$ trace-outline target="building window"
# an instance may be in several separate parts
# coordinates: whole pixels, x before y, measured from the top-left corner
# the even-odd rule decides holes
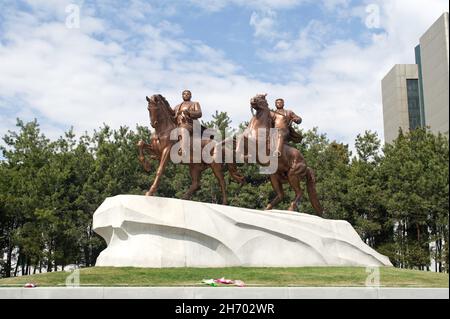
[[[408,108],[409,122],[409,126],[411,130],[421,127],[421,118],[420,103],[419,88],[419,84],[417,79],[407,79],[407,94]]]
[[[421,54],[421,49],[419,44],[415,48],[415,59],[416,63],[418,66],[418,74],[419,80],[418,78],[419,92],[420,111],[421,121],[421,126],[425,128],[425,117],[424,104],[423,83],[422,67]]]

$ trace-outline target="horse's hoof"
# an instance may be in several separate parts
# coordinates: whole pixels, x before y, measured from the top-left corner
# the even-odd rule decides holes
[[[268,206],[264,209],[267,210],[272,210],[273,208],[272,204],[271,204],[267,205]]]

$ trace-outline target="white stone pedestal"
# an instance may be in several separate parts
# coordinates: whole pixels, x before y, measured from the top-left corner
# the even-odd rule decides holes
[[[350,224],[345,221],[324,219],[316,216],[279,210],[264,211],[160,197],[149,197],[133,195],[119,195],[105,200],[95,213],[93,224],[95,232],[104,238],[108,246],[98,257],[96,266],[173,267],[222,267],[237,266],[270,267],[330,266],[392,266],[388,258],[378,253],[363,242]]]

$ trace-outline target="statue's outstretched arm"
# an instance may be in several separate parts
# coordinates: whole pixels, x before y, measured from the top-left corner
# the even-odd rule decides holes
[[[302,118],[294,113],[294,112],[291,111],[290,113],[291,120],[297,124],[300,124],[302,122]]]

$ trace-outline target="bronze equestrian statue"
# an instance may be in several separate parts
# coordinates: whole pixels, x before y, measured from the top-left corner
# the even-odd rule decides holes
[[[245,183],[244,178],[236,169],[236,162],[237,154],[242,151],[246,164],[249,159],[249,144],[241,143],[250,139],[261,139],[261,144],[256,141],[256,148],[263,146],[266,155],[275,156],[278,164],[274,172],[269,175],[272,186],[276,193],[276,197],[267,205],[266,210],[273,209],[284,197],[283,184],[289,183],[295,193],[295,198],[289,206],[289,210],[294,211],[298,209],[298,204],[302,198],[303,192],[299,182],[305,179],[310,202],[318,215],[322,215],[323,211],[316,194],[314,171],[308,167],[304,158],[298,149],[287,145],[288,140],[299,144],[302,136],[291,127],[291,122],[300,123],[302,119],[291,111],[284,109],[284,102],[281,98],[276,101],[276,110],[271,111],[266,100],[266,95],[258,95],[251,99],[250,104],[251,108],[256,111],[243,135],[232,142],[233,161],[224,165],[219,161],[205,162],[202,158],[200,162],[193,162],[194,151],[190,146],[189,140],[194,138],[192,134],[194,121],[201,117],[200,103],[191,101],[192,93],[186,89],[182,94],[184,100],[172,110],[166,99],[160,95],[154,95],[147,99],[151,126],[155,129],[155,133],[151,136],[151,142],[148,144],[141,140],[138,144],[139,148],[139,159],[145,170],[150,172],[150,163],[146,160],[144,151],[150,154],[150,158],[159,160],[159,164],[154,181],[146,195],[153,196],[156,192],[167,164],[170,159],[171,150],[175,143],[181,143],[179,155],[187,156],[189,160],[185,162],[189,167],[192,184],[182,199],[189,199],[200,187],[201,173],[210,166],[222,190],[222,204],[227,204],[227,197],[223,169],[227,167],[233,180],[241,184]],[[200,144],[202,149],[209,145],[210,154],[222,153],[222,159],[227,148],[226,139],[218,143],[214,140],[202,139]],[[183,136],[179,141],[171,139],[171,133],[178,128],[186,129],[190,136]],[[256,162],[263,166],[267,164],[267,156],[263,161],[257,148]],[[275,147],[270,149],[270,139],[276,139]],[[275,136],[270,135],[270,129],[275,129]],[[262,131],[264,135],[258,134]]]
[[[267,205],[266,210],[273,209],[284,197],[283,184],[288,182],[295,192],[295,197],[289,207],[289,211],[296,211],[299,203],[303,195],[303,191],[299,182],[305,179],[310,203],[318,215],[322,215],[323,209],[320,204],[316,192],[314,171],[308,167],[306,162],[299,150],[286,144],[288,135],[293,136],[294,141],[302,137],[298,133],[292,134],[293,129],[284,127],[286,118],[280,119],[281,115],[299,123],[302,120],[292,112],[277,113],[269,109],[266,99],[266,95],[257,95],[251,99],[250,103],[252,109],[256,110],[256,113],[251,120],[243,135],[244,140],[251,138],[261,138],[256,131],[263,129],[270,133],[270,128],[276,128],[278,135],[276,141],[280,142],[280,128],[282,131],[283,137],[281,144],[277,144],[275,152],[270,152],[278,157],[278,163],[276,172],[270,175],[270,180],[273,188],[276,193],[276,197]],[[271,136],[265,135],[266,140],[265,142],[268,146]],[[244,142],[244,145],[239,147],[244,147],[246,155],[249,149]],[[258,158],[257,162],[264,166],[266,164]],[[281,154],[275,154],[278,150]],[[281,108],[280,102],[278,110]],[[257,147],[260,144],[256,143]]]
[[[185,127],[193,123],[189,120],[180,120],[179,116],[188,117],[201,115],[201,110],[198,112],[197,106],[187,105],[180,104],[173,111],[165,98],[160,95],[154,95],[151,97],[146,97],[151,125],[155,130],[148,145],[142,140],[138,142],[139,154],[139,160],[146,171],[150,171],[150,163],[146,160],[144,150],[150,154],[150,158],[159,160],[159,165],[157,170],[155,179],[146,195],[151,197],[156,193],[166,166],[170,159],[170,154],[172,147],[177,141],[170,138],[171,132],[177,129],[179,124]],[[222,194],[222,204],[226,205],[228,201],[227,198],[223,169],[223,164],[214,162],[210,163],[206,163],[202,161],[198,163],[194,163],[192,159],[192,154],[187,154],[190,155],[190,160],[186,163],[189,167],[192,183],[188,191],[184,194],[183,199],[190,199],[194,192],[200,188],[200,179],[203,171],[210,167],[218,181]],[[242,184],[245,180],[238,172],[235,165],[231,164],[226,165],[232,178],[237,182]],[[216,142],[212,140],[201,140],[201,146],[202,150],[206,145]],[[190,102],[190,94],[185,91],[182,98],[186,98],[185,102]],[[215,151],[216,146],[212,146],[212,152]],[[185,152],[189,150],[181,149]],[[220,149],[224,151],[225,147]]]

